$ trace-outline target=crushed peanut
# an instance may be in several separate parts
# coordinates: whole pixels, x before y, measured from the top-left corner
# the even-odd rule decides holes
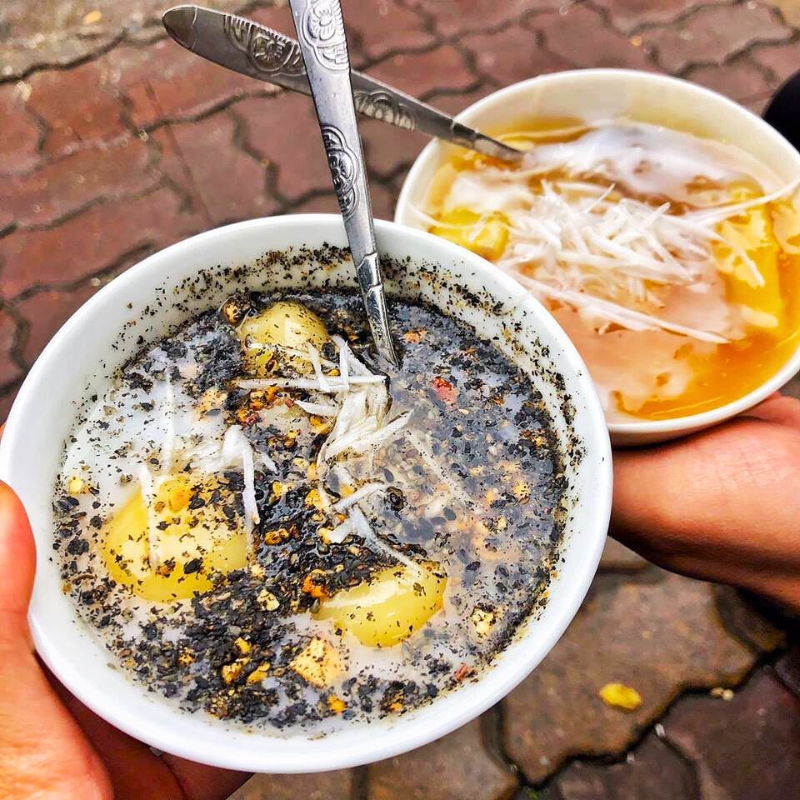
[[[234,645],[241,655],[245,655],[249,653],[252,648],[251,644],[241,637],[239,637],[234,641]]]
[[[265,662],[256,667],[247,677],[246,682],[249,686],[264,681],[268,675],[271,663]]]
[[[266,571],[262,565],[258,563],[254,563],[250,565],[250,574],[257,579],[262,579],[266,576]]]
[[[341,665],[337,651],[327,642],[320,638],[313,638],[308,644],[292,661],[290,665],[293,670],[310,684],[318,688],[329,685],[341,670]]]
[[[274,611],[279,608],[280,602],[276,596],[267,589],[263,589],[257,596],[257,601],[262,608],[267,611]]]
[[[635,711],[642,703],[642,699],[639,693],[633,688],[620,683],[616,683],[612,682],[607,684],[600,689],[598,693],[599,697],[608,705],[614,708],[626,711]]]
[[[264,534],[264,543],[270,546],[278,545],[289,539],[292,533],[286,528],[280,528],[275,530],[269,531]]]
[[[221,676],[224,683],[229,685],[239,678],[243,670],[243,663],[239,661],[234,662],[234,663],[222,666],[221,671]]]
[[[472,623],[478,636],[482,637],[487,635],[490,632],[495,620],[495,612],[476,607],[470,617]]]
[[[304,577],[301,589],[302,592],[311,596],[311,597],[320,599],[328,596],[328,592],[326,587],[327,581],[326,575],[324,571],[319,569],[315,569],[310,572]]]
[[[184,484],[179,484],[169,490],[168,497],[168,504],[170,509],[174,512],[178,512],[184,509],[190,502],[192,494],[191,488]]]
[[[328,696],[327,701],[328,706],[331,711],[336,714],[341,714],[347,707],[346,702],[336,695],[334,694]]]
[[[528,482],[522,481],[518,481],[513,487],[512,492],[519,502],[525,504],[529,502],[531,497],[531,488]]]
[[[85,482],[82,478],[75,476],[68,481],[68,490],[69,494],[75,496],[84,493],[87,487]]]

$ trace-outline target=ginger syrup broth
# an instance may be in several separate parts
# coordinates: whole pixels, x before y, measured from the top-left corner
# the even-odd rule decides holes
[[[516,278],[547,306],[576,345],[589,368],[610,421],[670,419],[714,409],[742,397],[769,379],[788,361],[800,342],[800,218],[795,201],[798,182],[786,185],[760,163],[735,146],[652,125],[617,120],[590,125],[574,120],[542,121],[499,138],[531,152],[520,168],[460,150],[435,174],[423,204],[415,210],[420,225],[483,256]]]
[[[325,733],[344,723],[402,714],[475,677],[512,639],[519,626],[544,604],[566,522],[567,481],[556,435],[541,395],[519,367],[465,324],[421,303],[393,299],[391,305],[404,358],[398,370],[372,361],[360,300],[352,294],[328,290],[304,295],[236,293],[220,308],[202,312],[124,364],[103,396],[95,396],[70,438],[56,493],[56,541],[64,582],[83,615],[130,676],[189,711],[203,711],[233,723]]]

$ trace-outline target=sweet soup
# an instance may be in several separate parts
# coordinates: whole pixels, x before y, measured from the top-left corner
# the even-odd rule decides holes
[[[519,625],[545,602],[566,518],[564,464],[541,395],[514,364],[467,326],[426,305],[395,300],[391,305],[402,349],[402,367],[373,362],[359,298],[328,291],[323,295],[284,296],[238,295],[189,321],[123,365],[105,395],[94,398],[69,439],[56,494],[56,543],[65,587],[125,672],[185,708],[239,723],[327,731],[346,721],[403,713],[477,675],[509,642]]]
[[[500,137],[530,152],[521,168],[461,150],[437,171],[418,214],[420,225],[483,256],[511,274],[545,303],[573,340],[590,369],[610,421],[672,419],[716,408],[749,393],[778,371],[797,348],[800,337],[800,215],[793,202],[798,184],[784,185],[762,165],[735,146],[645,124],[622,122],[589,125],[563,122]]]

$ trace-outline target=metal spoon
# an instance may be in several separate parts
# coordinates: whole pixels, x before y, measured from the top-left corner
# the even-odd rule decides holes
[[[373,338],[378,353],[392,363],[398,364],[391,338],[383,284],[376,244],[366,170],[358,131],[350,77],[350,64],[339,0],[289,0],[292,10],[331,173]]]
[[[311,91],[299,43],[275,31],[246,19],[192,5],[183,5],[168,10],[162,17],[166,29],[177,42],[191,51],[215,63],[245,75],[308,95]],[[414,130],[508,162],[518,163],[525,157],[525,153],[472,129],[440,111],[402,92],[359,72],[350,71],[356,109],[363,114],[408,130]]]

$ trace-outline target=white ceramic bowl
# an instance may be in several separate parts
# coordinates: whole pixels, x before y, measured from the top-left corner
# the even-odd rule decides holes
[[[787,183],[800,178],[800,154],[778,133],[764,121],[741,106],[713,91],[675,78],[636,71],[605,69],[592,69],[564,72],[533,78],[500,90],[475,103],[458,116],[458,120],[489,133],[512,129],[522,121],[540,117],[581,119],[588,122],[618,118],[626,118],[686,131],[697,135],[735,144],[762,162]],[[780,388],[800,370],[800,353],[799,349],[775,375],[759,387],[736,401],[699,414],[661,421],[611,421],[609,426],[612,442],[619,446],[647,444],[670,439],[709,427],[751,408]],[[447,157],[449,146],[432,141],[416,160],[402,188],[396,209],[395,222],[420,228],[420,221],[411,209],[423,200],[432,176]]]
[[[600,405],[581,359],[551,316],[513,281],[492,269],[487,262],[435,237],[386,222],[377,223],[378,242],[383,255],[412,261],[399,267],[387,265],[390,291],[422,297],[475,326],[484,337],[499,336],[503,347],[542,389],[563,444],[573,448],[568,471],[572,509],[563,551],[564,560],[542,615],[524,625],[520,635],[480,678],[414,712],[390,721],[351,726],[323,738],[269,732],[249,733],[200,714],[184,714],[111,667],[109,653],[78,618],[72,600],[63,594],[52,548],[52,490],[75,407],[87,394],[104,389],[113,370],[139,349],[138,335],[150,341],[160,337],[191,313],[171,307],[154,318],[142,313],[157,297],[173,297],[194,311],[220,305],[231,289],[311,288],[325,279],[343,287],[355,287],[351,262],[328,266],[310,259],[302,277],[279,268],[247,270],[239,280],[211,281],[200,297],[188,293],[184,285],[202,270],[221,276],[225,267],[253,264],[265,251],[346,244],[340,219],[327,214],[254,220],[214,230],[186,240],[148,258],[109,284],[75,313],[52,340],[27,377],[10,414],[0,449],[0,476],[18,491],[31,517],[38,549],[37,573],[30,614],[36,648],[45,662],[72,693],[111,724],[156,748],[211,765],[258,772],[314,772],[362,764],[413,749],[455,729],[497,702],[535,667],[559,639],[587,592],[604,545],[611,504],[610,446]],[[504,312],[490,315],[476,304],[475,295],[504,304]],[[548,371],[563,375],[564,392],[556,392]],[[124,327],[127,333],[116,351],[111,347]]]

